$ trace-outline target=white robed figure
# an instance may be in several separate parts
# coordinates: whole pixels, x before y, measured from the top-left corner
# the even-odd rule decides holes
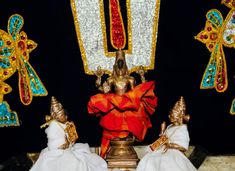
[[[75,143],[78,137],[75,126],[73,122],[67,122],[67,116],[61,104],[52,96],[51,105],[51,119],[44,125],[49,125],[45,131],[47,135],[48,140],[47,147],[42,150],[37,161],[32,167],[29,171],[107,171],[107,165],[105,160],[98,155],[91,152],[87,143]]]
[[[179,101],[177,101],[175,105],[171,111],[169,117],[171,123],[165,130],[165,122],[163,122],[161,131],[160,138],[156,140],[153,144],[149,145],[146,149],[147,153],[140,161],[137,167],[136,171],[195,171],[197,170],[190,161],[184,154],[188,149],[190,140],[187,125],[182,123],[189,120],[189,115],[185,115],[186,108],[185,103],[182,96]]]

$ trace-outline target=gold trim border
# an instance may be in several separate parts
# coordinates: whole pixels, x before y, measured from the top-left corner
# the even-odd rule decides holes
[[[151,62],[149,67],[145,67],[145,69],[150,70],[154,69],[155,63],[155,55],[156,51],[157,39],[158,27],[159,21],[160,5],[161,0],[156,0],[157,2],[155,10],[153,29],[152,42],[152,47]]]
[[[75,14],[77,14],[76,11],[77,13],[75,2],[75,0],[71,0],[70,3],[71,1],[71,6],[72,12],[74,19],[75,28],[78,42],[79,46],[82,59],[84,68],[86,74],[90,75],[94,75],[94,73],[93,72],[89,70],[88,65],[87,59],[86,58],[86,54],[82,39],[81,38],[80,28],[77,15]]]
[[[99,0],[100,12],[101,21],[101,25],[103,37],[104,52],[106,57],[115,57],[115,52],[108,52],[107,42],[106,31],[105,21],[104,12],[104,7],[103,0]],[[128,35],[128,49],[123,51],[125,51],[125,54],[132,54],[132,37],[131,16],[130,4],[130,0],[128,0],[126,1],[127,9],[127,19]],[[123,27],[124,31],[126,30]],[[126,37],[125,40],[126,42]],[[122,22],[123,24],[123,21]]]
[[[14,113],[16,117],[16,123],[14,124],[0,124],[0,128],[12,126],[20,126],[19,119],[18,115],[16,111],[13,111],[11,110],[9,105],[7,101],[3,101],[1,102],[0,103],[4,103],[5,102],[7,107],[8,111]]]

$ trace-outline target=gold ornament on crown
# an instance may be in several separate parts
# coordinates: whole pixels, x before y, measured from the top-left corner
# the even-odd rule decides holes
[[[63,108],[62,104],[53,96],[52,95],[51,101],[51,105],[50,110],[51,116],[55,117],[56,116],[60,114],[62,112]]]
[[[55,117],[59,115],[60,114],[62,114],[63,108],[62,104],[53,96],[51,98],[50,114],[51,115],[46,115],[45,117],[46,123],[43,124],[43,126],[42,124],[40,128],[43,128],[49,125],[52,120],[56,118]]]
[[[65,114],[64,111],[64,109],[61,103],[53,96],[52,96],[51,100],[50,113],[52,115],[46,115],[45,120],[46,118],[46,123],[41,126],[41,128],[42,128],[49,125],[51,122],[52,121],[57,119],[55,118],[61,114]],[[66,128],[63,130],[65,131],[67,135],[67,139],[69,143],[70,144],[74,144],[78,138],[78,133],[77,135],[76,127],[73,121],[68,121],[64,124],[66,124]]]
[[[185,115],[186,113],[186,106],[185,101],[182,95],[180,98],[175,104],[171,111],[177,115]]]

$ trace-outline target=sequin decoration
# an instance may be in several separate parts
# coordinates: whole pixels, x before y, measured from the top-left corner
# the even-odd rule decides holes
[[[123,20],[121,15],[119,1],[117,0],[109,0],[110,8],[109,6],[110,14],[110,18],[111,28],[110,26],[111,40],[112,46],[116,49],[121,48],[121,49],[125,47],[126,41],[126,37]]]
[[[223,19],[222,15],[218,10],[214,9],[211,9],[206,15],[207,20],[205,26],[204,30],[199,33],[195,38],[205,44],[206,44],[207,49],[211,52],[211,56],[208,64],[204,73],[201,83],[200,88],[203,89],[215,88],[217,92],[223,92],[227,89],[228,83],[227,77],[227,73],[225,57],[223,50],[223,42],[221,38],[222,38],[223,26]]]
[[[222,0],[221,4],[223,4],[231,9],[223,22],[222,14],[218,10],[214,9],[210,10],[206,15],[207,19],[206,24],[204,30],[199,33],[195,38],[205,44],[208,49],[211,53],[211,56],[208,64],[203,76],[201,83],[200,88],[203,89],[215,88],[217,92],[225,92],[228,86],[227,71],[225,56],[223,50],[223,46],[235,48],[235,0]],[[230,113],[235,115],[235,99],[234,99],[231,106]]]
[[[235,48],[235,16],[235,0],[222,0],[222,4],[223,4],[231,9],[229,13],[227,18],[228,18],[226,22],[225,29],[223,33],[223,39],[225,46],[230,47],[231,47]],[[232,102],[230,110],[230,114],[235,115],[235,97]]]
[[[34,70],[28,61],[29,59],[29,53],[36,48],[37,44],[33,41],[28,39],[26,32],[20,31],[23,26],[24,22],[23,17],[17,14],[14,14],[9,18],[8,23],[8,32],[3,31],[5,30],[0,30],[0,68],[1,66],[0,75],[0,101],[1,109],[0,122],[0,126],[7,126],[18,125],[18,118],[16,112],[11,112],[10,108],[6,101],[3,101],[3,95],[10,93],[12,89],[9,85],[4,82],[6,80],[10,77],[17,71],[19,76],[19,92],[21,101],[24,105],[28,105],[31,103],[33,96],[47,96],[47,91]]]
[[[0,127],[9,126],[19,126],[19,122],[17,113],[13,111],[11,111],[7,102],[5,101],[4,101],[0,103]]]
[[[235,99],[233,99],[232,104],[230,109],[230,113],[231,115],[235,115]]]
[[[112,72],[114,61],[115,63],[115,52],[108,51],[107,45],[106,28],[104,18],[104,0],[71,0],[71,4],[77,36],[79,46],[83,62],[84,69],[87,74],[93,75],[99,65],[100,67],[108,73]],[[146,70],[150,69],[154,69],[155,55],[158,27],[158,21],[160,9],[160,0],[147,0],[143,1],[135,0],[126,0],[127,16],[127,28],[126,37],[128,44],[128,49],[125,51],[126,55],[126,60],[128,67],[131,72],[138,70],[139,66],[144,66]],[[120,0],[117,2],[121,3]]]

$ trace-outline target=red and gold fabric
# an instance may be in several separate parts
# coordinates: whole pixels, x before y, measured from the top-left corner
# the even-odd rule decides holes
[[[92,96],[88,104],[88,110],[89,114],[92,114],[97,116],[101,116],[100,120],[100,124],[103,128],[103,134],[101,148],[101,156],[104,157],[107,150],[109,146],[109,141],[115,138],[122,138],[126,137],[131,133],[140,141],[144,140],[148,128],[152,127],[149,116],[153,114],[157,105],[157,98],[154,93],[154,89],[155,85],[154,81],[149,81],[151,82],[142,83],[123,95],[109,94],[99,94]]]

